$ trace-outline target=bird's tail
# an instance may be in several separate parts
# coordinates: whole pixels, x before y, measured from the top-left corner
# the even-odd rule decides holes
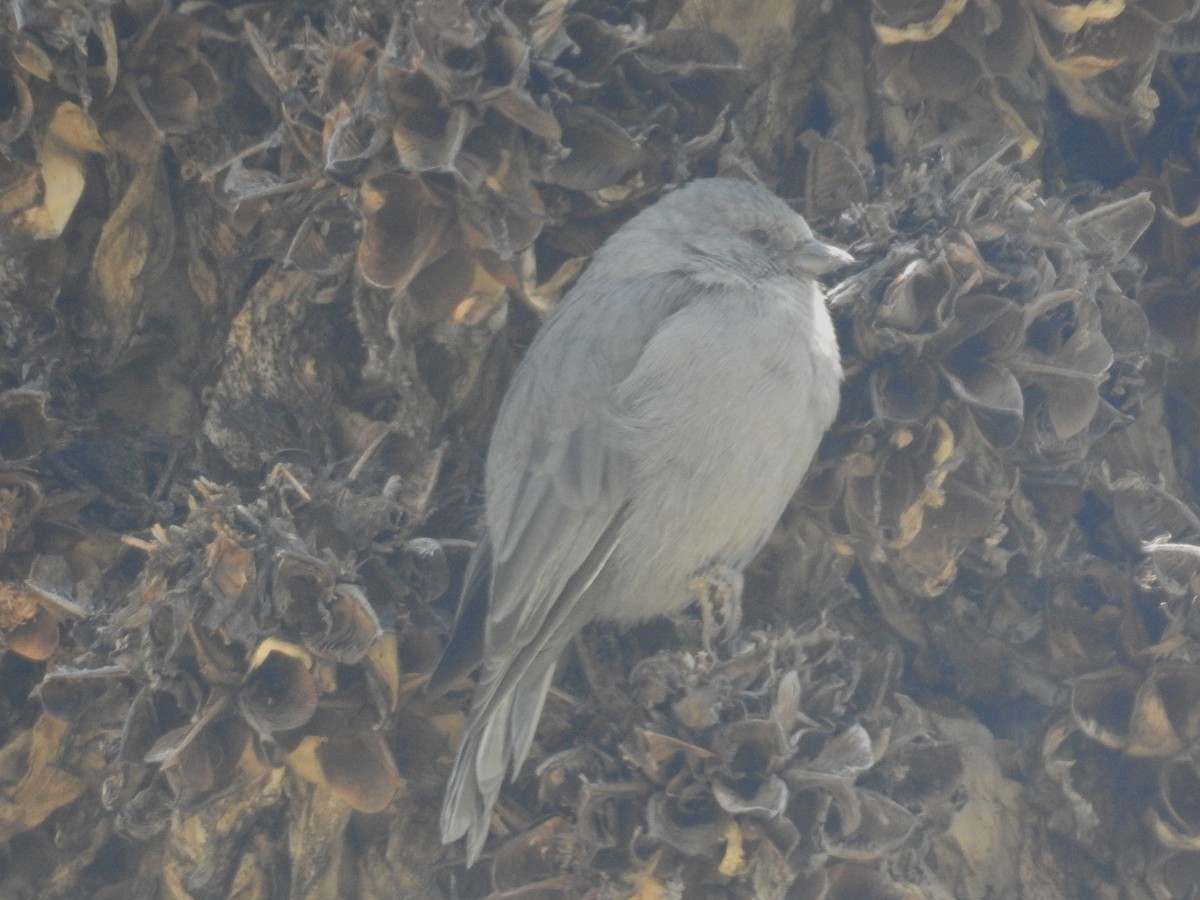
[[[515,776],[529,752],[554,671],[553,664],[539,670],[525,673],[509,690],[487,696],[479,707],[473,710],[448,783],[441,814],[442,843],[449,843],[466,834],[467,865],[473,865],[480,855],[490,829],[491,814],[507,770]]]

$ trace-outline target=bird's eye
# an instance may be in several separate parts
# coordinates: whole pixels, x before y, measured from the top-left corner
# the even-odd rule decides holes
[[[754,229],[749,232],[748,235],[751,240],[760,245],[765,246],[770,243],[770,236],[766,230],[762,229]]]

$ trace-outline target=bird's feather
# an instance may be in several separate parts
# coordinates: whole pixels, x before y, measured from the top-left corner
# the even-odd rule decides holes
[[[713,178],[681,189],[625,224],[597,253],[591,265],[530,346],[507,391],[494,431],[486,469],[486,531],[471,561],[454,635],[430,685],[438,690],[477,661],[482,665],[462,743],[449,782],[441,822],[444,842],[467,834],[467,860],[475,862],[487,837],[491,812],[505,777],[516,772],[529,752],[558,656],[579,630],[595,617],[629,621],[677,609],[686,602],[686,582],[698,567],[715,563],[740,567],[762,545],[800,479],[835,412],[841,371],[835,335],[813,274],[814,247],[836,261],[848,256],[816,241],[805,221],[761,187]]]

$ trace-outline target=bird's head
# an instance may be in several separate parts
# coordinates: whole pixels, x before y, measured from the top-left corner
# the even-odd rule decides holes
[[[779,278],[809,280],[854,261],[846,251],[818,240],[802,216],[767,190],[749,182],[722,178],[697,180],[669,194],[630,221],[610,244],[618,244],[622,261],[640,271],[626,274],[656,274],[675,270],[707,285],[755,285]]]

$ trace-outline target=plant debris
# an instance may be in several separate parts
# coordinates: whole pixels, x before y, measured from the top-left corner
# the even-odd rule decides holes
[[[1200,442],[1196,134],[1200,5],[1192,0],[969,0],[719,3],[696,0],[441,0],[241,4],[17,0],[0,13],[0,891],[6,897],[855,898],[1189,898],[1200,875],[1200,616]],[[585,632],[550,695],[528,763],[499,799],[484,860],[470,869],[436,837],[441,791],[464,721],[470,681],[434,701],[421,692],[442,648],[479,514],[482,459],[496,407],[520,351],[608,233],[675,184],[711,174],[758,179],[797,203],[819,233],[852,250],[860,265],[830,291],[846,372],[841,411],[802,490],[747,577],[742,628],[724,647],[702,649],[694,619]]]

